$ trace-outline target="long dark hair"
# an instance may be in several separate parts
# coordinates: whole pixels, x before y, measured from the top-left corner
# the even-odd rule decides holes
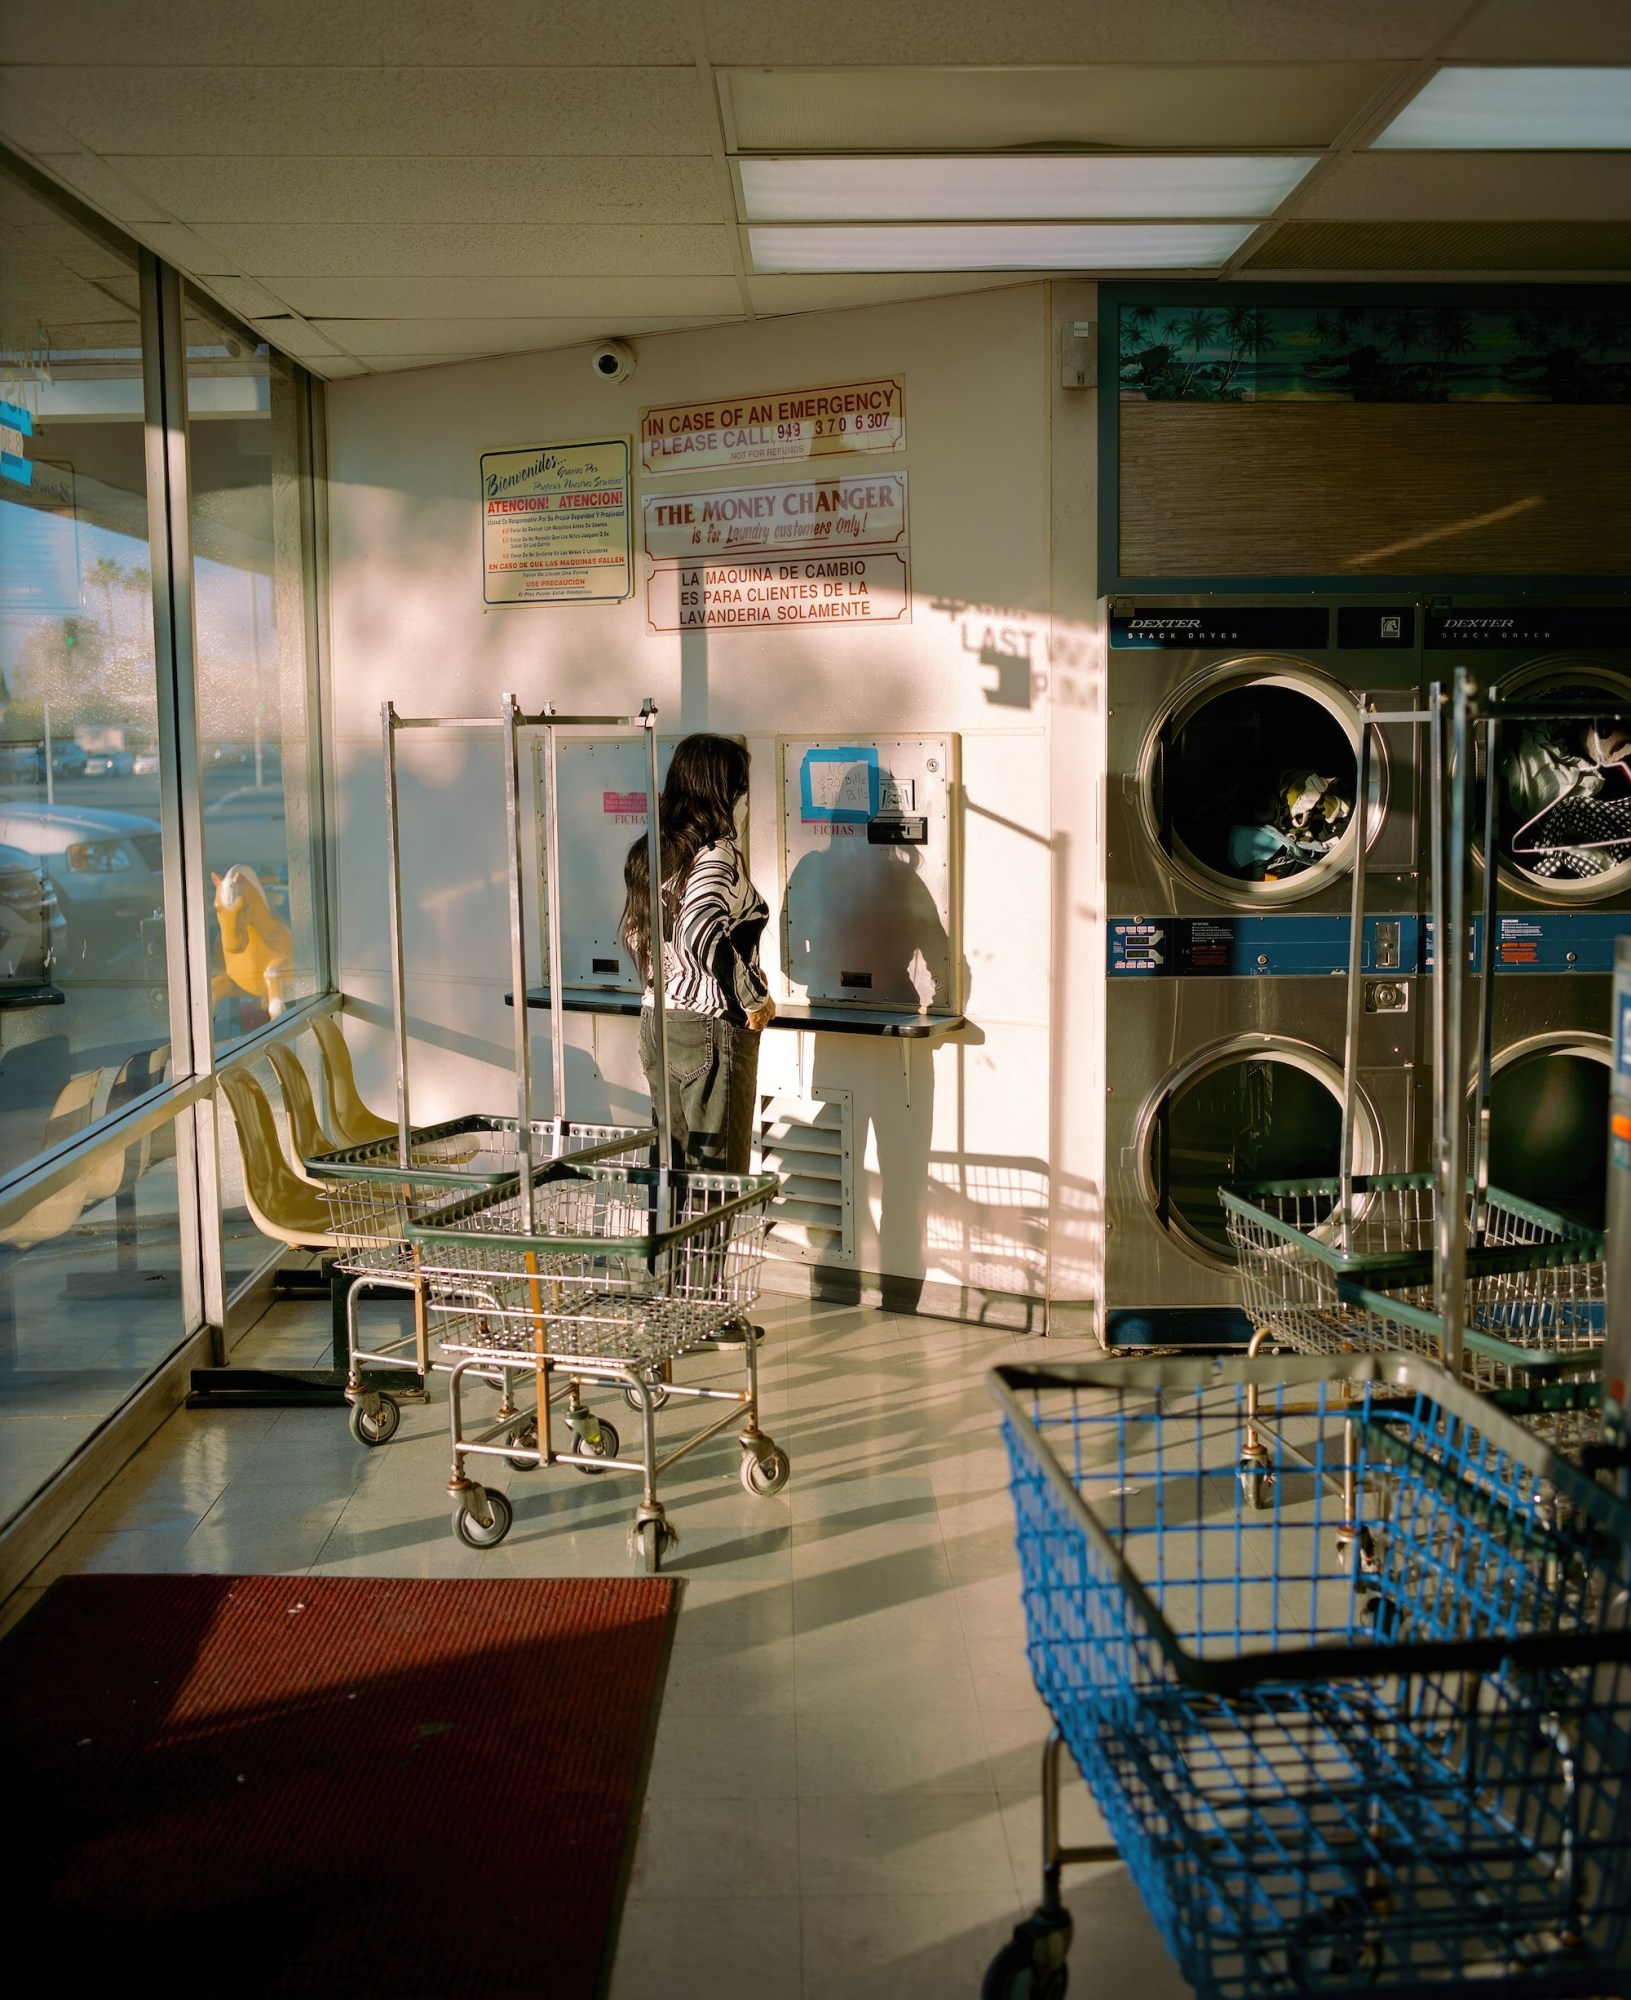
[[[671,939],[687,879],[701,850],[718,841],[734,837],[734,809],[748,791],[749,756],[737,741],[715,734],[692,734],[676,745],[658,805],[664,940]],[[620,933],[643,981],[651,977],[649,856],[647,835],[632,843],[624,867],[626,896]]]

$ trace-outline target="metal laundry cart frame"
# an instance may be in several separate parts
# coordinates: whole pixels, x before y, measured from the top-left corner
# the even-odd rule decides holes
[[[646,736],[652,800],[656,801],[656,702],[648,697],[636,715],[563,715],[549,702],[536,715],[523,712],[514,694],[505,694],[499,716],[402,716],[388,700],[381,707],[387,846],[387,905],[397,1117],[394,1161],[379,1145],[350,1149],[341,1157],[307,1162],[313,1172],[331,1174],[338,1206],[350,1209],[355,1233],[365,1239],[376,1229],[400,1248],[405,1215],[424,1201],[454,1200],[518,1174],[525,1208],[531,1209],[535,1141],[543,1136],[542,1124],[531,1116],[532,1066],[527,1009],[515,1008],[517,1109],[514,1155],[494,1171],[495,1162],[460,1173],[443,1160],[415,1159],[415,1145],[452,1138],[448,1125],[415,1130],[411,1121],[397,735],[401,730],[498,731],[503,735],[512,982],[523,992],[526,955],[525,883],[521,839],[519,736],[523,729],[542,729],[549,782],[544,821],[550,868],[557,870],[559,850],[554,736],[559,727],[640,728]],[[400,1367],[423,1378],[432,1369],[423,1285],[413,1271],[411,1253],[395,1259],[358,1250],[359,1269],[345,1300],[350,1361],[347,1386],[354,1434],[365,1444],[384,1444],[396,1429],[397,1413],[388,1396],[361,1390],[360,1363]],[[572,1150],[579,1161],[614,1156],[656,1137],[665,1174],[669,1158],[668,1041],[661,982],[662,938],[654,913],[657,1039],[664,1088],[655,1128],[588,1126],[581,1134],[590,1144]],[[360,1291],[368,1285],[404,1290],[414,1296],[414,1335],[378,1354],[359,1350],[356,1315]],[[573,1128],[566,1112],[562,994],[556,978],[550,994],[553,1104],[551,1156],[567,1151]],[[655,808],[648,814],[653,910],[659,909],[658,825]],[[512,1123],[484,1118],[457,1122],[470,1128],[478,1156],[494,1128]],[[550,964],[560,964],[558,902],[549,903]],[[384,1189],[372,1217],[359,1190],[365,1183]],[[391,1270],[393,1260],[410,1268]]]

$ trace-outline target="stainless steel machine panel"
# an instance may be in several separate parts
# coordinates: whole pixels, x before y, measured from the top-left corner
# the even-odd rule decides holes
[[[1207,915],[1220,912],[1345,911],[1357,833],[1353,804],[1359,726],[1356,693],[1397,711],[1419,708],[1419,612],[1412,603],[1380,605],[1373,599],[1263,600],[1220,596],[1136,597],[1109,602],[1108,909],[1112,916]],[[1367,840],[1373,911],[1412,912],[1418,905],[1417,726],[1373,728]],[[1297,848],[1272,856],[1268,825],[1288,791],[1301,797],[1280,813],[1299,833]]]
[[[1215,1190],[1225,1181],[1333,1176],[1339,1171],[1346,981],[1327,978],[1110,980],[1108,993],[1106,1310],[1110,1313],[1239,1305],[1239,1290]],[[1425,1146],[1431,1106],[1422,1100],[1418,1119],[1420,993],[1415,981],[1388,981],[1387,1008],[1366,1012],[1361,1029],[1357,1168],[1363,1172],[1408,1170],[1417,1165],[1417,1129]]]

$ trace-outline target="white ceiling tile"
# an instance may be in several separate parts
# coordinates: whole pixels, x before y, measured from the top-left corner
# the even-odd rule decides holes
[[[557,225],[702,223],[727,219],[714,161],[700,156],[649,157],[592,155],[561,157],[423,158],[133,155],[109,162],[163,203],[164,211],[191,224],[459,224],[473,219],[489,224],[534,224],[544,219]]]
[[[1631,9],[1621,0],[1486,0],[1449,45],[1449,53],[1455,58],[1570,63],[1631,61]]]
[[[691,62],[695,56],[696,24],[689,0],[549,0],[547,16],[536,0],[486,0],[477,8],[451,7],[441,0],[282,0],[273,18],[260,0],[147,0],[139,7],[110,7],[107,0],[54,0],[50,7],[17,5],[0,14],[0,63],[72,63],[93,48],[100,63],[142,65],[169,63],[240,66],[247,52],[266,52],[275,40],[313,65],[370,64],[386,52],[395,64],[440,66],[534,64],[554,50],[574,64],[615,65]]]
[[[709,149],[702,84],[695,69],[491,68],[115,67],[99,66],[14,69],[5,73],[42,110],[102,154],[214,155],[399,154],[407,144],[416,155],[491,156],[496,134],[534,144],[545,138],[556,154],[704,154]]]
[[[287,303],[267,288],[250,279],[233,276],[217,276],[209,282],[207,289],[232,310],[247,318],[255,318],[285,313],[289,310]]]
[[[236,274],[239,269],[239,261],[212,240],[180,224],[148,221],[141,221],[128,224],[132,233],[158,254],[184,271],[202,276]]]
[[[265,284],[311,321],[325,321],[331,318],[603,317],[608,321],[630,315],[723,317],[740,310],[740,295],[733,279],[692,277],[565,279],[532,277],[453,280],[424,278],[324,277],[263,274]]]
[[[42,170],[109,216],[126,223],[171,219],[171,211],[131,180],[91,152],[43,155],[38,162]]]
[[[1353,63],[1237,65],[1222,73],[1216,66],[1188,63],[1015,70],[931,69],[731,71],[723,80],[738,149],[773,152],[994,150],[1017,147],[1302,147],[1328,144],[1400,72],[1389,64]]]
[[[470,226],[436,225],[310,226],[210,225],[209,242],[228,259],[222,267],[258,275],[295,272],[318,276],[496,277],[514,273],[568,277],[663,275],[726,275],[732,270],[731,247],[726,226],[608,227],[494,226],[474,221]]]
[[[1007,273],[983,273],[782,275],[752,276],[747,283],[755,312],[770,316],[849,308],[1008,287],[1032,281]]]
[[[335,380],[364,375],[369,371],[361,360],[348,356],[314,358],[306,364],[313,373],[327,380]]]
[[[477,319],[337,319],[317,322],[320,330],[353,352],[366,354],[371,358],[404,353],[420,359],[477,353],[500,353],[592,343],[607,337],[637,337],[645,333],[676,331],[720,323],[722,317],[626,315],[609,319],[572,316]]]
[[[1312,185],[1293,208],[1298,219],[1481,221],[1631,219],[1631,154],[1560,154],[1365,152],[1342,158]]]
[[[463,362],[495,358],[479,350],[471,350],[465,353],[453,354],[409,355],[391,354],[359,357],[366,371],[373,373],[403,372],[417,369],[447,367]]]
[[[256,316],[253,322],[254,329],[281,352],[304,362],[335,355],[339,350],[337,344],[296,316],[286,315]]]
[[[23,71],[0,77],[0,136],[21,152],[38,156],[50,153],[58,154],[80,150],[80,143],[74,134],[48,114],[32,94],[28,83],[29,72]]]
[[[837,50],[853,64],[1132,62],[1169,62],[1176,53],[1192,61],[1274,61],[1291,51],[1308,60],[1398,59],[1424,53],[1465,8],[1465,0],[1348,0],[1310,6],[1307,0],[1097,0],[1089,7],[1080,0],[940,0],[931,8],[916,0],[834,0],[815,8],[804,0],[703,0],[711,59],[717,64],[832,64]]]

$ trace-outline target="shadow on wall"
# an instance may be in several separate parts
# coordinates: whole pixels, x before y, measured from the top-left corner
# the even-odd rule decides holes
[[[918,852],[912,847],[873,847],[861,825],[834,825],[825,845],[806,852],[788,877],[784,918],[788,980],[813,1004],[846,999],[893,1011],[920,1012],[955,1004],[960,988],[966,1007],[969,978],[967,962],[954,977],[951,938],[922,875]],[[935,1064],[906,1043],[905,1101],[895,1101],[884,1117],[874,1107],[870,1121],[876,1155],[880,1260],[895,1281],[900,1310],[915,1308],[928,1267],[929,1160],[934,1128]],[[817,1036],[813,1072],[814,1086],[844,1087],[849,1066],[831,1036]],[[865,1126],[854,1134],[859,1157],[867,1157]],[[880,787],[892,786],[896,774],[882,770]]]
[[[1048,708],[1098,708],[1098,650],[1091,628],[1049,621],[1046,481],[1036,488],[1034,519],[1019,512],[955,551],[941,530],[936,551],[924,540],[938,503],[929,473],[918,474],[910,626],[851,627],[843,646],[815,627],[790,631],[775,642],[795,689],[800,722],[765,721],[763,665],[739,693],[752,651],[735,632],[717,630],[655,639],[646,631],[643,582],[632,604],[552,617],[533,606],[458,620],[458,666],[436,683],[425,635],[447,630],[449,594],[480,589],[475,461],[435,453],[429,490],[417,488],[417,453],[392,443],[385,484],[345,486],[344,465],[380,455],[381,417],[361,415],[366,399],[395,393],[368,383],[350,392],[331,511],[345,522],[336,568],[336,652],[360,693],[389,672],[392,659],[418,663],[419,686],[438,685],[437,708],[495,708],[501,688],[514,685],[528,708],[553,699],[563,710],[631,708],[649,692],[677,717],[682,680],[704,726],[722,730],[809,727],[812,715],[849,719],[816,727],[921,728],[926,706],[949,728],[1024,727]],[[975,1147],[1022,1136],[1025,1154],[962,1150],[963,1115],[947,1120],[950,1078],[941,1078],[942,1153],[934,1154],[935,1066],[921,1049],[911,1057],[910,1104],[904,1103],[896,1051],[877,1065],[880,1085],[891,1070],[888,1115],[873,1122],[881,1239],[891,1247],[887,1265],[919,1285],[930,1262],[980,1272],[1038,1280],[1037,1218],[1027,1203],[1045,1203],[1045,1187],[1027,1193],[1048,1122],[1044,1101],[973,1119]],[[889,869],[863,872],[864,838],[832,842],[793,871],[787,894],[844,914],[845,935],[871,937],[872,986],[846,997],[913,1011],[956,988],[950,942],[910,849],[893,849]],[[585,1050],[569,1049],[568,1105],[574,1114],[636,1115]],[[479,402],[501,410],[509,389],[544,388],[546,409],[558,402],[549,368],[524,360],[478,364]],[[440,791],[435,810],[454,829],[444,867],[450,879],[471,845],[465,825],[502,819],[495,799]],[[449,910],[444,926],[424,940],[426,970],[455,963],[482,981],[509,983],[508,967],[457,961],[460,924]],[[838,954],[819,926],[793,931],[785,971],[796,995],[809,987],[810,959]],[[507,926],[502,880],[469,869],[449,900],[489,898],[499,954]],[[813,1082],[837,1083],[831,1037],[816,1038]],[[1084,898],[1058,895],[1051,921],[1079,925]],[[540,1036],[540,1103],[548,1089],[547,1042]],[[1010,416],[994,410],[983,422],[994,433]]]

